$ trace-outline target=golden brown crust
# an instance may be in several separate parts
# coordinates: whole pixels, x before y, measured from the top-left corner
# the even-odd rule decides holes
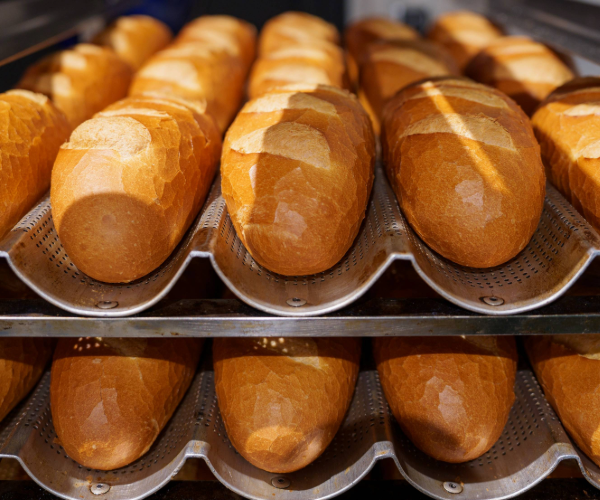
[[[59,340],[52,364],[51,381],[51,407],[53,423],[60,443],[70,457],[85,467],[102,470],[112,470],[129,464],[146,453],[184,396],[194,376],[201,351],[202,339],[162,339],[66,338]]]
[[[374,354],[383,390],[394,415],[403,430],[417,447],[435,459],[453,463],[465,462],[477,458],[489,450],[499,438],[506,423],[514,400],[514,386],[517,362],[517,354],[514,337],[382,337],[374,339]]]
[[[425,78],[449,75],[458,75],[459,71],[453,60],[443,49],[428,41],[418,40],[402,40],[375,42],[370,44],[364,51],[359,69],[359,96],[366,109],[370,111],[376,133],[379,133],[381,116],[386,102],[405,86]]]
[[[544,161],[549,179],[590,223],[596,230],[600,230],[600,164],[600,77],[589,77],[575,79],[555,90],[540,106],[532,118],[533,127],[541,147],[542,157]]]
[[[338,430],[351,401],[359,368],[361,339],[355,338],[216,338],[213,345],[215,384],[221,414],[230,440],[238,452],[252,464],[267,471],[278,473],[293,472],[306,466],[313,461],[326,449]]]
[[[72,129],[109,105],[125,96],[132,78],[132,68],[109,48],[86,44],[79,44],[70,49],[55,53],[41,60],[28,69],[16,87],[47,95],[66,116]]]
[[[348,71],[351,81],[354,85],[358,85],[358,69],[363,60],[365,52],[370,44],[377,41],[412,40],[421,38],[418,32],[408,25],[392,19],[383,17],[367,17],[353,23],[346,28],[344,32],[344,39],[347,52],[347,57]]]
[[[166,47],[172,38],[172,34],[168,26],[162,22],[152,17],[143,15],[131,15],[119,17],[93,40],[93,43],[111,48],[116,54],[124,60],[136,71],[156,52]]]
[[[428,33],[427,38],[444,46],[454,58],[460,70],[464,69],[472,58],[482,49],[498,38],[502,36],[502,31],[483,16],[472,12],[459,11],[446,14],[439,17]]]
[[[508,95],[518,103],[528,115],[532,114],[540,102],[556,88],[574,77],[573,73],[549,48],[527,37],[507,36],[495,40],[475,56],[470,62],[465,71],[468,76],[479,82],[495,87]]]
[[[584,453],[600,466],[600,413],[598,409],[600,402],[600,361],[597,356],[593,360],[585,356],[586,350],[575,350],[566,337],[573,337],[572,341],[579,341],[584,346],[591,336],[598,343],[598,335],[589,335],[533,336],[527,338],[525,344],[530,360],[547,399],[555,410],[567,431]]]
[[[256,29],[252,24],[237,18],[225,15],[206,15],[198,18],[186,24],[177,36],[176,43],[201,42],[209,46],[220,47],[241,59],[246,73],[248,71],[255,57],[257,36]]]
[[[221,167],[223,196],[237,233],[247,249],[258,263],[275,272],[285,275],[301,275],[322,272],[338,262],[353,242],[364,216],[373,181],[375,148],[374,138],[369,119],[355,97],[348,92],[333,87],[297,85],[280,88],[246,104],[228,131],[224,143]]]
[[[211,117],[204,113],[204,107],[180,99],[148,96],[126,98],[112,105],[76,129],[68,142],[61,147],[52,174],[51,199],[55,226],[67,253],[80,270],[98,280],[109,282],[130,282],[156,269],[172,252],[200,210],[215,174],[221,147],[219,133]]]
[[[24,90],[15,90],[0,94],[0,115],[1,119],[0,134],[0,197],[2,201],[0,213],[0,237],[4,236],[16,224],[50,187],[51,170],[60,146],[68,138],[70,131],[69,125],[65,117],[50,101],[47,97]]]
[[[41,376],[51,356],[54,345],[53,339],[45,338],[0,338],[0,421],[29,393]]]
[[[445,257],[461,265],[482,268],[500,265],[515,256],[527,245],[537,226],[542,212],[545,190],[545,178],[538,145],[527,117],[513,101],[497,90],[462,79],[446,78],[417,84],[407,87],[390,100],[384,111],[382,144],[387,173],[407,220],[423,240],[433,249]]]
[[[316,40],[323,40],[335,44],[339,44],[340,40],[339,32],[336,27],[320,18],[303,12],[299,12],[289,11],[272,18],[264,25],[261,31],[259,42],[259,54],[261,57],[271,52],[289,44],[298,45]]]

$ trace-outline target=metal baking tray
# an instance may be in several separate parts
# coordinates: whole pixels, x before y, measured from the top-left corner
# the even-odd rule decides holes
[[[321,500],[334,497],[351,488],[365,476],[378,460],[391,459],[405,479],[420,491],[435,499],[488,500],[510,498],[531,488],[551,473],[561,460],[576,460],[584,476],[594,486],[600,489],[600,469],[574,446],[545,399],[530,369],[526,365],[519,368],[515,387],[516,399],[502,436],[490,451],[479,459],[456,465],[436,461],[416,449],[404,435],[395,421],[384,398],[376,370],[371,366],[362,366],[352,403],[339,432],[321,457],[303,470],[283,475],[272,474],[252,466],[234,450],[227,436],[218,409],[209,357],[208,353],[181,405],[148,453],[128,467],[108,472],[86,469],[69,458],[56,440],[49,405],[49,372],[45,375],[32,395],[0,425],[0,458],[15,458],[34,480],[48,491],[65,499],[91,500],[100,496],[107,500],[139,500],[158,490],[175,476],[188,457],[202,458],[220,482],[243,497],[256,500]]]
[[[216,179],[203,210],[178,247],[164,264],[146,277],[128,284],[109,284],[96,281],[78,271],[64,250],[54,227],[48,196],[26,215],[0,244],[0,256],[5,258],[18,277],[42,297],[61,308],[78,315],[106,317],[128,316],[143,311],[160,300],[174,285],[192,258],[209,258],[217,274],[240,299],[253,307],[270,314],[299,317],[321,315],[347,306],[365,293],[395,258],[409,260],[422,278],[443,297],[465,309],[490,315],[508,315],[541,307],[563,294],[591,262],[600,249],[600,237],[555,189],[548,185],[544,211],[537,230],[528,246],[516,257],[502,266],[488,269],[472,269],[456,265],[433,252],[419,239],[406,222],[382,169],[378,167],[373,192],[365,220],[353,245],[339,264],[326,272],[309,276],[285,277],[266,270],[255,262],[237,237],[220,192],[220,178]]]

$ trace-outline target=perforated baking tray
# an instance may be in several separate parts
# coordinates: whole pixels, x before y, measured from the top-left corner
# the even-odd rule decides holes
[[[41,486],[62,498],[92,500],[100,495],[107,500],[136,500],[146,497],[169,481],[189,457],[203,458],[220,482],[246,498],[261,500],[313,500],[331,498],[350,488],[363,478],[378,460],[391,459],[405,478],[419,490],[435,499],[499,499],[513,497],[532,487],[550,473],[561,460],[576,459],[587,481],[600,489],[600,469],[575,448],[544,398],[534,377],[526,366],[519,369],[516,385],[516,400],[501,438],[485,456],[464,464],[454,465],[435,461],[417,450],[399,429],[384,399],[376,370],[366,366],[361,370],[353,400],[340,430],[323,455],[305,469],[284,476],[269,473],[252,466],[234,450],[226,434],[218,409],[210,360],[206,356],[203,365],[179,408],[148,453],[130,466],[115,471],[103,472],[84,468],[68,457],[56,439],[49,406],[49,374],[45,375],[36,390],[22,406],[5,419],[0,428],[0,457],[16,459]]]
[[[545,208],[538,228],[530,243],[518,256],[502,266],[481,270],[461,267],[443,258],[428,248],[408,226],[382,170],[378,167],[373,193],[364,222],[352,247],[338,265],[326,272],[309,276],[285,277],[266,270],[254,261],[237,236],[220,193],[220,179],[216,180],[203,210],[174,253],[159,269],[142,279],[128,284],[108,284],[96,281],[78,271],[62,247],[53,224],[49,200],[45,199],[26,216],[0,244],[0,256],[5,257],[16,274],[37,293],[52,303],[75,314],[110,317],[133,315],[149,307],[163,297],[175,283],[191,259],[197,257],[210,258],[216,272],[239,298],[254,307],[271,314],[295,316],[319,315],[342,308],[361,296],[394,259],[410,260],[423,279],[443,297],[464,308],[486,314],[511,314],[541,307],[564,293],[588,265],[600,249],[600,237],[555,189],[548,185]]]

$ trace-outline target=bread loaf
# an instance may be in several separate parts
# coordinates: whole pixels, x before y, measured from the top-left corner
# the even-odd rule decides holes
[[[320,18],[307,13],[290,11],[271,18],[264,26],[261,31],[259,42],[259,54],[261,57],[286,45],[299,45],[313,41],[318,40],[326,41],[335,44],[339,44],[340,38],[339,33],[336,27]]]
[[[200,210],[215,174],[221,145],[218,130],[200,104],[171,98],[143,96],[127,98],[109,107],[77,128],[60,150],[52,174],[51,199],[54,223],[62,243],[71,259],[80,270],[98,280],[112,283],[133,281],[156,269],[172,252]]]
[[[464,69],[468,63],[477,53],[502,35],[502,31],[484,17],[476,13],[459,11],[446,14],[438,18],[427,35],[429,39],[446,47],[455,60],[460,70]]]
[[[47,95],[66,116],[72,129],[76,127],[110,104],[126,96],[133,72],[128,64],[108,48],[87,44],[78,44],[71,49],[52,54],[30,67],[19,82],[17,87]]]
[[[60,444],[71,458],[85,467],[101,470],[110,470],[126,466],[146,453],[170,418],[189,387],[196,370],[202,344],[202,339],[65,338],[59,340],[52,364],[50,397],[53,424]]]
[[[0,157],[0,238],[4,236],[27,212],[49,188],[52,167],[60,146],[68,138],[70,130],[66,118],[45,96],[22,90],[15,90],[0,94],[0,149],[3,153]]]
[[[373,120],[375,131],[379,133],[381,115],[385,104],[400,89],[411,83],[430,77],[449,75],[458,75],[458,70],[453,60],[444,50],[425,40],[398,40],[372,43],[366,48],[362,58],[359,70],[359,96],[364,106],[370,113]]]
[[[200,42],[212,47],[219,48],[240,59],[243,63],[244,71],[248,71],[255,57],[256,47],[256,29],[252,24],[230,16],[222,15],[206,15],[193,20],[184,26],[177,37],[175,43]]]
[[[330,85],[341,88],[349,88],[343,54],[341,48],[329,42],[320,41],[303,43],[296,45],[287,45],[278,50],[273,50],[259,59],[254,65],[250,77],[248,90],[250,98],[256,98],[276,88],[294,83]]]
[[[473,58],[466,69],[466,74],[475,80],[494,87],[505,93],[517,102],[528,115],[532,114],[540,102],[544,99],[556,88],[574,77],[573,72],[547,47],[526,37],[511,36],[499,38],[491,43]]]
[[[153,17],[142,15],[121,16],[94,39],[94,43],[111,48],[136,71],[155,53],[166,47],[172,38],[172,34],[168,26]]]
[[[476,458],[487,452],[499,438],[507,421],[514,399],[514,386],[517,362],[517,353],[514,338],[510,337],[382,337],[374,339],[374,354],[384,393],[394,415],[404,432],[418,448],[435,459],[453,463],[465,462]]]
[[[462,79],[448,78],[410,85],[390,100],[384,111],[382,138],[383,153],[388,176],[405,216],[412,227],[429,246],[443,256],[461,265],[482,268],[500,265],[515,256],[527,245],[539,222],[545,196],[545,177],[539,149],[527,117],[513,101],[497,90]]]
[[[5,337],[0,339],[0,421],[28,394],[40,378],[51,356],[54,343],[52,339],[46,338],[16,338]]]
[[[597,438],[600,427],[600,414],[598,410],[600,403],[600,334],[573,335],[563,335],[535,336],[527,337],[525,345],[530,360],[547,399],[558,415],[564,427],[578,446],[591,460],[600,466],[600,444]]]
[[[230,440],[238,452],[256,467],[275,473],[289,473],[305,467],[322,454],[335,435],[351,402],[359,367],[361,340],[357,338],[215,338],[213,346],[215,385],[220,411]]]
[[[201,41],[188,40],[177,43],[158,53],[147,62],[135,76],[129,92],[130,96],[143,95],[147,93],[156,93],[193,100],[204,100],[206,104],[206,111],[213,117],[221,132],[225,130],[240,107],[243,97],[245,71],[242,59],[221,46]]]
[[[374,137],[369,119],[355,97],[348,92],[333,87],[296,85],[280,88],[246,104],[230,128],[225,139],[221,164],[222,192],[232,221],[241,240],[257,262],[272,271],[285,275],[301,275],[322,272],[339,261],[353,242],[364,216],[373,181],[375,149]]]
[[[596,230],[600,232],[600,201],[597,196],[600,191],[600,77],[589,77],[575,79],[557,89],[542,103],[532,118],[533,127],[541,147],[541,152],[550,182],[556,186],[584,217],[593,225]]]
[[[348,71],[351,81],[354,85],[358,85],[358,69],[363,60],[363,56],[371,43],[378,41],[411,40],[420,38],[418,32],[411,27],[398,21],[382,17],[367,17],[359,20],[350,25],[345,29],[344,36],[345,45],[347,50],[347,57]]]

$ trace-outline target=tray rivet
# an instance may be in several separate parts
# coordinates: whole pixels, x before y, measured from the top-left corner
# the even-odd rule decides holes
[[[294,297],[295,298],[291,298],[286,301],[289,306],[296,307],[300,307],[306,304],[306,300]]]
[[[480,298],[485,304],[492,306],[500,306],[504,304],[504,299],[494,296],[485,296]]]
[[[108,493],[111,487],[108,484],[104,483],[94,483],[90,488],[91,493],[95,495],[102,495]]]
[[[291,484],[290,480],[285,477],[281,476],[279,476],[271,479],[271,483],[275,488],[282,489],[288,488]]]
[[[112,309],[118,306],[120,304],[116,301],[101,301],[96,304],[96,308],[97,307],[101,309]]]
[[[461,484],[455,482],[447,481],[443,483],[443,485],[444,489],[448,492],[452,494],[458,494],[463,492],[463,488]]]

